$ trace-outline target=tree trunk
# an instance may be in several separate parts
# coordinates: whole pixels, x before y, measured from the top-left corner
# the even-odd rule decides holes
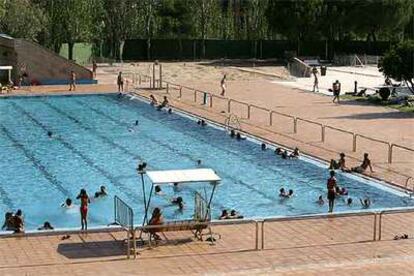
[[[69,60],[73,60],[73,54],[74,42],[68,42],[68,58]]]
[[[126,40],[121,40],[119,44],[119,58],[122,64],[123,60],[123,52],[125,41]]]

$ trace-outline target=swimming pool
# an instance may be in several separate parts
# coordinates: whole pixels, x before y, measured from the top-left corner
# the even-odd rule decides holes
[[[0,176],[0,212],[23,210],[27,229],[35,229],[47,220],[58,228],[79,228],[79,208],[66,209],[59,207],[68,197],[74,199],[81,188],[85,188],[91,197],[101,184],[107,187],[110,196],[93,201],[90,206],[89,218],[90,226],[102,226],[113,222],[113,196],[117,195],[134,209],[136,223],[141,222],[143,214],[143,199],[140,180],[136,172],[137,162],[146,161],[150,169],[180,169],[197,167],[196,160],[202,160],[202,166],[213,168],[222,179],[213,202],[213,213],[216,218],[223,208],[235,209],[247,218],[322,213],[327,211],[327,205],[321,206],[315,203],[319,195],[325,195],[326,181],[329,171],[319,163],[302,158],[298,160],[284,160],[274,154],[272,150],[262,151],[257,143],[232,139],[222,130],[216,127],[200,127],[195,121],[175,113],[159,112],[146,103],[126,97],[120,99],[114,94],[102,95],[17,97],[0,98],[0,164],[2,169]],[[337,177],[340,185],[347,188],[354,201],[352,206],[345,205],[346,197],[337,200],[335,211],[349,211],[360,210],[359,198],[369,197],[373,201],[372,208],[384,208],[410,206],[414,203],[401,193],[380,186],[354,176],[349,176],[339,173]],[[151,207],[160,206],[166,219],[189,218],[193,212],[194,190],[204,193],[203,186],[182,186],[178,192],[171,187],[164,187],[165,196],[153,196]],[[182,214],[168,202],[174,196],[183,196],[186,206]],[[281,187],[294,190],[294,197],[281,201],[277,194]],[[51,139],[47,134],[48,130],[54,132]]]

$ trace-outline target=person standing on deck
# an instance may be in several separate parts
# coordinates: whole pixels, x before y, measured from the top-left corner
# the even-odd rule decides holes
[[[334,204],[335,199],[336,195],[337,181],[335,177],[335,171],[331,170],[333,171],[330,171],[330,177],[327,181],[327,196],[329,204],[329,212],[333,212]]]
[[[338,105],[340,102],[339,97],[341,89],[341,84],[337,79],[333,84],[332,89],[334,97],[332,101],[334,103],[336,98]]]
[[[220,95],[223,96],[225,96],[226,88],[226,75],[225,73],[222,79],[220,85],[221,83],[221,87],[222,91]]]
[[[124,91],[123,87],[124,81],[122,76],[122,72],[119,72],[117,79],[118,91],[118,92],[122,92]]]
[[[96,77],[97,64],[95,60],[93,60],[92,64],[93,78],[97,78]]]
[[[90,200],[85,189],[81,189],[80,193],[79,194],[76,198],[81,200],[80,210],[81,218],[81,230],[87,230],[87,221],[88,205],[90,202]]]
[[[76,89],[76,73],[73,71],[71,71],[70,74],[69,85],[70,83],[69,91],[73,91],[71,90],[75,91]]]
[[[319,92],[318,81],[318,75],[317,77],[318,71],[316,67],[313,67],[312,72],[312,73],[314,77],[314,81],[313,90],[312,92]]]

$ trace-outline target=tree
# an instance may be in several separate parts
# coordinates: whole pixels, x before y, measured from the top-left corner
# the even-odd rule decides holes
[[[414,85],[413,81],[414,75],[414,40],[409,40],[402,42],[388,51],[380,61],[378,66],[380,71],[387,77],[395,79],[399,81],[404,81],[409,89],[414,95]]]
[[[45,18],[41,9],[36,5],[27,0],[5,0],[0,5],[0,24],[2,31],[12,36],[12,37],[23,38],[35,41],[37,40],[37,36],[43,29]]]

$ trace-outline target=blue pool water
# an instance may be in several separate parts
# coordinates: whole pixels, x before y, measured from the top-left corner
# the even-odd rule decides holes
[[[211,127],[202,128],[193,121],[180,115],[157,111],[146,103],[126,98],[120,99],[113,95],[29,97],[0,98],[0,214],[22,208],[27,229],[36,229],[47,219],[57,228],[80,227],[78,208],[66,209],[59,207],[67,197],[75,198],[81,188],[86,188],[91,197],[101,184],[106,186],[110,196],[91,202],[89,216],[90,226],[100,226],[113,222],[113,196],[117,195],[134,208],[136,223],[141,221],[143,214],[143,198],[140,181],[135,169],[138,162],[146,161],[150,169],[174,169],[195,168],[197,159],[203,160],[203,166],[213,168],[222,179],[213,202],[213,213],[216,218],[223,208],[236,209],[246,217],[259,217],[320,213],[327,212],[327,205],[320,206],[315,203],[318,196],[325,193],[328,169],[316,164],[302,160],[283,160],[275,155],[272,150],[261,151],[260,145],[249,141],[239,141],[232,139],[222,130]],[[372,208],[398,207],[412,205],[412,201],[407,197],[368,184],[364,181],[339,174],[337,178],[340,185],[346,187],[355,203],[350,207],[346,206],[344,198],[337,200],[336,211],[360,210],[359,198],[370,197],[373,202]],[[192,186],[184,185],[176,192],[170,185],[164,188],[165,196],[154,196],[150,207],[161,206],[166,219],[189,218],[193,212],[194,191],[210,192],[211,186],[199,184]],[[169,198],[179,195],[185,199],[186,207],[183,213],[177,212],[176,207],[169,205]],[[278,191],[282,186],[295,191],[295,197],[285,200],[279,200]],[[47,131],[54,132],[53,138],[48,138]],[[138,119],[139,127],[133,126]]]

